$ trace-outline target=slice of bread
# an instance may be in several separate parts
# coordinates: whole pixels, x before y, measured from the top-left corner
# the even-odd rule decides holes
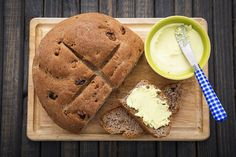
[[[164,93],[168,100],[169,108],[172,112],[173,114],[177,113],[180,107],[181,93],[182,95],[181,83],[176,83],[178,84],[170,84],[166,86],[162,89],[163,93]]]
[[[116,108],[111,110],[104,114],[101,120],[101,124],[104,129],[108,132],[112,134],[121,134],[129,138],[140,136],[144,133],[143,132],[138,122],[135,121],[133,116],[130,115],[124,108],[118,107]],[[168,100],[168,104],[170,105],[170,110],[171,110],[173,114],[178,112],[179,106],[180,108],[181,89],[181,85],[182,84],[179,83],[175,84],[171,84],[164,87],[162,91],[164,93]],[[150,131],[155,132],[151,134],[159,135],[154,137],[162,137],[168,135],[171,127],[171,125],[167,125],[169,126],[162,127],[154,131],[150,130]],[[120,129],[121,128],[120,126],[125,126],[126,130],[125,131]],[[142,81],[142,84],[150,84],[146,81]],[[128,131],[130,130],[134,130],[132,132]],[[117,115],[123,115],[118,117],[117,116]],[[137,84],[141,86],[141,83]]]
[[[143,129],[149,133],[153,136],[158,138],[166,136],[169,134],[171,128],[172,116],[172,112],[169,118],[168,117],[169,121],[168,125],[160,127],[157,129],[154,128],[145,123],[141,117],[134,115],[139,112],[133,108],[129,107],[126,102],[127,102],[127,99],[134,89],[138,88],[144,86],[148,88],[150,88],[150,86],[154,86],[154,88],[158,89],[157,87],[151,84],[147,81],[146,80],[142,80],[137,84],[133,90],[130,91],[129,95],[128,95],[123,99],[121,100],[122,104],[123,107],[133,116]],[[160,91],[158,94],[158,97],[162,100],[167,100],[167,99],[164,94],[164,93]],[[170,109],[169,110],[170,112]]]
[[[131,138],[137,137],[142,135],[144,132],[142,128],[140,126],[135,120],[135,119],[131,117],[127,111],[120,106],[118,107],[113,109],[104,114],[101,120],[101,125],[105,130],[111,134],[121,134],[126,137]]]

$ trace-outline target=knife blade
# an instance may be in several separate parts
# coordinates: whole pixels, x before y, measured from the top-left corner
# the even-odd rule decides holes
[[[183,25],[181,25],[177,27],[175,31],[175,36],[180,48],[181,48],[182,51],[184,55],[192,67],[194,67],[195,71],[198,66],[198,64],[196,60],[193,52],[189,41],[188,39],[187,32],[187,28]]]

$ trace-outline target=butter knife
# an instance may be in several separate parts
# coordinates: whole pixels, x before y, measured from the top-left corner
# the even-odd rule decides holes
[[[209,107],[212,115],[215,120],[220,122],[226,119],[227,117],[227,115],[221,103],[212,87],[209,82],[200,66],[198,64],[195,58],[190,44],[188,40],[186,27],[183,25],[181,25],[177,27],[175,31],[175,36],[179,46],[182,51],[182,52],[192,67],[193,67],[195,76],[201,88]]]

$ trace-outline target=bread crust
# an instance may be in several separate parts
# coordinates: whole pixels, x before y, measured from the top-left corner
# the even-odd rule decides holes
[[[100,123],[102,127],[103,127],[105,131],[111,134],[120,134],[125,137],[129,138],[133,138],[141,136],[144,132],[143,130],[135,120],[136,119],[132,118],[128,112],[120,106],[116,107],[117,108],[112,109],[101,116]],[[111,114],[113,116],[111,120],[110,118]],[[111,124],[111,123],[115,126],[110,126]],[[120,117],[115,117],[115,116],[119,116]]]
[[[65,129],[75,133],[79,133],[93,117],[109,96],[113,89],[118,88],[125,78],[136,64],[143,52],[143,43],[142,39],[128,28],[109,16],[98,13],[87,13],[74,16],[59,23],[50,31],[46,35],[42,40],[36,53],[34,58],[32,71],[35,90],[40,102],[48,114],[56,124]]]
[[[172,123],[171,124],[172,118],[172,114],[169,118],[170,121],[168,125],[160,127],[161,128],[156,129],[152,128],[144,123],[143,119],[140,117],[134,115],[138,112],[134,109],[129,107],[126,103],[127,98],[133,90],[131,90],[129,94],[123,99],[120,100],[123,107],[129,112],[132,117],[136,119],[136,120],[144,130],[151,134],[153,136],[157,138],[159,138],[167,136],[170,132],[171,127]],[[141,80],[133,89],[137,88],[141,86],[147,86],[151,85],[158,89],[157,87],[151,84],[146,80]],[[160,94],[162,98],[163,99],[167,100],[167,99],[163,92],[160,92]],[[170,108],[169,109],[171,112]]]
[[[163,88],[163,92],[167,98],[168,100],[168,102],[170,106],[170,109],[174,115],[175,114],[179,111],[181,101],[182,89],[182,84],[180,83],[172,83],[174,84],[169,84],[164,87],[166,88]]]
[[[181,100],[181,96],[182,92],[181,83],[176,83],[172,84],[169,84],[165,86],[162,90],[165,95],[167,98],[170,105],[169,109],[171,110],[173,114],[177,113],[179,109]],[[104,118],[108,116],[111,113],[115,114],[117,112],[122,112],[127,113],[126,108],[120,106],[118,107],[117,107],[108,111],[102,115],[100,122],[101,125],[104,129],[106,131],[109,133],[114,134],[122,134],[122,136],[124,136],[128,138],[133,138],[141,136],[144,133],[139,130],[138,128],[138,131],[132,132],[132,134],[126,134],[126,132],[124,129],[123,133],[118,130],[114,127],[109,127],[105,122]],[[135,119],[134,115],[130,114],[127,114],[125,117],[126,120],[124,122],[124,116],[120,117],[117,119],[114,120],[119,121],[115,124],[117,125],[120,125],[126,121],[130,121],[130,119]],[[171,126],[169,125],[158,129],[159,132],[164,132],[162,135],[164,135],[165,132],[167,135],[169,129],[171,129]],[[128,130],[135,130],[135,128],[133,126],[141,125],[136,121],[132,123],[136,123],[137,124],[128,125],[127,131]],[[107,121],[111,123],[112,123],[112,120],[105,120]],[[148,83],[147,81],[144,82]]]

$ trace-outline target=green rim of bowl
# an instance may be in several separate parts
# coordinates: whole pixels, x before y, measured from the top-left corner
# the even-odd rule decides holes
[[[199,63],[200,67],[203,68],[206,64],[207,63],[210,56],[210,52],[211,46],[209,38],[207,33],[199,23],[194,20],[184,16],[171,16],[166,18],[165,18],[156,23],[151,29],[147,36],[145,43],[145,56],[148,62],[148,63],[155,72],[164,77],[169,79],[176,80],[181,80],[189,78],[193,76],[194,74],[193,68],[192,70],[190,67],[190,69],[182,73],[176,75],[170,74],[166,72],[161,70],[158,66],[155,65],[151,57],[150,50],[150,44],[151,40],[157,31],[164,26],[169,24],[178,23],[182,23],[188,25],[192,25],[192,28],[196,30],[199,34],[201,38],[203,43],[204,51],[201,59]],[[203,21],[205,20],[203,19],[202,19]]]

